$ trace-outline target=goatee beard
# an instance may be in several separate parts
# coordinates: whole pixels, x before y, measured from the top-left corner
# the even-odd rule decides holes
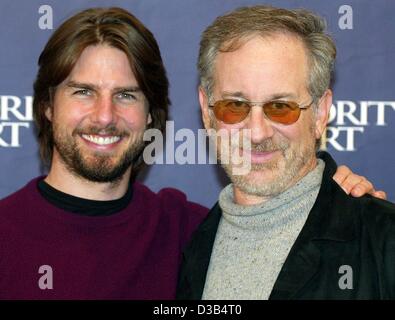
[[[103,183],[111,183],[115,184],[121,180],[125,173],[135,162],[140,155],[144,147],[144,142],[141,136],[137,137],[135,142],[127,148],[114,164],[113,155],[100,152],[96,152],[89,154],[83,152],[76,142],[76,137],[82,133],[90,135],[99,134],[109,134],[119,136],[123,139],[128,137],[129,133],[117,131],[115,128],[99,129],[94,127],[83,130],[75,130],[72,135],[73,138],[54,134],[54,145],[62,161],[70,172],[74,175],[85,179],[89,181]]]

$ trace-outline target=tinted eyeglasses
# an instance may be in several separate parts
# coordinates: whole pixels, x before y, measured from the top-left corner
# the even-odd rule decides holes
[[[302,106],[295,102],[289,101],[275,100],[263,103],[259,102],[251,102],[239,100],[226,99],[217,101],[212,105],[210,105],[214,112],[216,118],[221,121],[227,124],[235,124],[240,122],[247,118],[253,105],[262,106],[265,116],[270,120],[274,122],[289,125],[294,123],[299,119],[302,109],[307,109],[312,105],[314,100],[309,105]]]

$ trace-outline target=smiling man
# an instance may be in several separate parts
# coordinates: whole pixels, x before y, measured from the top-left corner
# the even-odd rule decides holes
[[[175,297],[177,278],[182,250],[192,233],[208,212],[206,208],[188,201],[182,192],[172,189],[164,189],[156,194],[133,179],[142,164],[143,134],[148,127],[164,130],[169,102],[168,93],[168,82],[158,46],[152,34],[133,15],[119,8],[85,10],[68,19],[54,32],[39,58],[39,68],[34,87],[34,113],[42,159],[51,166],[47,176],[35,178],[23,188],[0,202],[0,299],[170,299]],[[339,175],[344,187],[358,185],[364,191],[374,192],[370,183],[343,170]]]
[[[371,197],[351,198],[332,179],[337,167],[333,159],[325,152],[320,160],[316,156],[316,147],[325,129],[332,100],[332,93],[329,87],[336,54],[335,44],[325,31],[325,24],[321,18],[306,10],[288,10],[262,6],[239,8],[217,19],[203,32],[198,63],[201,83],[199,95],[203,119],[206,129],[230,133],[218,135],[218,157],[232,182],[220,194],[218,203],[199,227],[184,253],[179,282],[178,297],[184,299],[374,299],[395,298],[395,204]],[[240,153],[251,162],[251,170],[241,175],[235,173],[238,166],[236,159]],[[230,146],[234,161],[222,152],[224,144]],[[248,144],[239,145],[240,136],[247,138]]]
[[[225,119],[213,123],[216,129],[250,129],[251,148],[242,150],[251,161],[251,173],[244,175],[236,175],[232,173],[233,165],[220,159],[235,185],[235,200],[244,205],[260,203],[268,197],[278,194],[292,186],[316,166],[315,147],[316,140],[320,137],[325,127],[329,107],[331,106],[331,92],[327,90],[320,101],[324,107],[320,108],[315,121],[312,105],[314,101],[305,85],[308,73],[308,63],[303,44],[300,40],[285,33],[265,38],[257,37],[248,41],[237,50],[218,55],[215,66],[214,85],[210,102],[201,88],[200,93],[205,122],[209,127],[214,121],[209,115],[208,102],[217,116]],[[225,117],[234,109],[243,109],[235,112],[239,118],[226,121]],[[294,112],[299,114],[300,120],[290,114],[284,114]],[[253,103],[250,101],[262,101]]]
[[[35,178],[21,190],[0,202],[0,299],[170,299],[175,297],[178,268],[182,249],[192,232],[207,212],[206,208],[188,201],[182,192],[172,189],[164,189],[155,194],[146,187],[132,180],[131,175],[137,173],[142,162],[143,134],[147,128],[164,129],[168,105],[168,82],[158,46],[152,34],[136,18],[126,11],[118,8],[86,10],[72,17],[61,25],[51,37],[39,59],[39,69],[34,88],[34,116],[36,121],[41,154],[44,161],[51,164],[48,176]]]
[[[52,122],[54,146],[51,170],[44,181],[51,185],[56,185],[60,190],[69,194],[91,198],[98,194],[102,194],[101,200],[108,200],[122,197],[129,183],[125,177],[130,176],[132,162],[140,153],[143,147],[143,133],[152,120],[144,94],[140,88],[132,71],[126,54],[120,50],[103,43],[86,47],[77,61],[69,76],[53,91],[53,108],[47,108],[45,114],[48,120]],[[92,182],[89,191],[75,183],[81,181]]]

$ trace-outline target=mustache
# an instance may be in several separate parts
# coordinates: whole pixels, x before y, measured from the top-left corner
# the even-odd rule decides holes
[[[220,138],[220,143],[228,142],[232,148],[242,149],[246,151],[266,152],[279,151],[284,151],[290,147],[290,141],[286,137],[280,136],[275,136],[269,137],[263,140],[258,143],[253,143],[251,140],[250,132],[244,133],[242,129],[241,131],[237,131],[229,136],[225,136],[224,142]]]
[[[78,135],[82,134],[91,135],[111,135],[116,136],[125,137],[130,135],[130,133],[125,130],[120,129],[118,128],[114,125],[109,125],[111,126],[103,127],[92,126],[81,128],[77,128],[73,131],[73,135]]]
[[[272,141],[274,140],[270,138],[270,139],[265,140],[258,144],[248,143],[248,145],[242,144],[241,145],[242,149],[246,150],[247,151],[266,152],[279,151],[279,150],[283,151],[289,148],[290,144],[288,140],[283,139],[278,142]]]
[[[270,139],[271,140],[266,140],[263,142],[259,144],[254,144],[251,146],[251,150],[253,151],[262,152],[267,152],[279,150],[284,150],[289,147],[289,143],[285,141],[282,141],[279,143],[272,142],[274,141]]]

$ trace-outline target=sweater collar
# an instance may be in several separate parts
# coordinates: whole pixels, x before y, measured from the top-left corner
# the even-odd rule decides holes
[[[222,218],[232,225],[238,228],[248,230],[258,230],[261,232],[279,232],[282,230],[290,230],[295,223],[299,220],[305,220],[316,199],[322,178],[322,175],[325,165],[323,161],[319,159],[315,168],[294,185],[280,194],[262,203],[251,206],[245,206],[239,205],[234,202],[233,191],[233,185],[231,184],[221,191],[219,198],[219,204],[222,210]]]

